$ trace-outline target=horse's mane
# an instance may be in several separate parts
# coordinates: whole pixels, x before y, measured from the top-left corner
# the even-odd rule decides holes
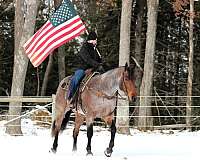
[[[95,86],[95,88],[100,88],[104,90],[108,90],[114,86],[118,86],[118,82],[122,72],[124,68],[125,67],[119,67],[117,68],[116,68],[109,70],[106,72],[102,74],[100,74],[92,78],[92,84],[90,84]]]
[[[123,68],[125,67],[123,66],[115,68],[109,70],[106,72],[100,75],[103,76],[108,76],[114,74],[116,74],[116,72],[121,71],[122,67]]]

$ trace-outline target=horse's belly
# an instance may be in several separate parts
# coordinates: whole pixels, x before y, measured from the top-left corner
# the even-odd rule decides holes
[[[94,106],[94,110],[93,110],[96,116],[96,117],[101,118],[109,115],[114,112],[116,105],[112,103],[100,103],[102,104],[97,104]]]
[[[110,99],[99,97],[95,95],[89,96],[87,93],[87,98],[85,93],[84,96],[82,98],[82,103],[86,111],[86,112],[90,113],[89,112],[93,114],[94,118],[101,118],[109,115],[114,112],[116,105],[116,100],[114,99]]]

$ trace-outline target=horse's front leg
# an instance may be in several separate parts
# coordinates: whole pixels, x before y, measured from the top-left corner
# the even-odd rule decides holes
[[[91,151],[91,141],[93,134],[93,123],[89,123],[91,124],[87,125],[87,135],[88,141],[86,149],[87,151],[87,155],[93,155],[93,153]]]
[[[59,131],[57,131],[54,138],[53,147],[51,148],[51,152],[56,153],[58,144],[58,139]]]
[[[116,132],[116,128],[114,120],[112,120],[111,129],[111,137],[110,141],[109,146],[105,151],[106,152],[104,152],[107,157],[110,157],[113,151],[114,143],[115,136]]]

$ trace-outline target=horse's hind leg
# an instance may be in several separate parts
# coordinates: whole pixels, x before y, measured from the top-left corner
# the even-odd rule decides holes
[[[104,151],[106,152],[104,152],[107,157],[110,157],[113,151],[114,143],[114,142],[116,131],[115,121],[113,120],[112,119],[111,126],[111,138],[109,143],[109,147]]]
[[[75,126],[73,132],[73,151],[76,151],[77,149],[77,139],[79,132],[80,127],[83,123],[84,121],[84,117],[80,114],[77,112],[75,116]]]
[[[54,153],[56,153],[58,144],[58,140],[59,130],[56,125],[56,121],[53,122],[52,131],[52,136],[54,136],[53,148],[52,146],[51,151]]]
[[[70,110],[66,112],[65,116],[65,118],[63,114],[57,115],[57,117],[55,121],[53,122],[52,131],[52,136],[56,137],[54,138],[53,147],[51,149],[52,152],[55,153],[56,153],[58,144],[58,137],[60,130],[64,130],[66,125],[67,125],[67,123],[69,120],[70,115],[72,111]]]
[[[63,115],[62,117],[56,118],[57,119],[53,122],[52,129],[52,135],[54,138],[53,147],[52,145],[51,151],[54,153],[56,153],[58,144],[58,137],[60,130],[61,124],[63,119]]]

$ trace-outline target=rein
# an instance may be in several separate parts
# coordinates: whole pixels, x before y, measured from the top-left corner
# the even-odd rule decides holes
[[[92,91],[96,96],[105,98],[109,100],[116,98],[115,107],[115,109],[109,114],[112,114],[115,110],[117,106],[118,100],[119,99],[127,100],[125,99],[127,98],[123,98],[121,95],[121,94],[118,93],[118,90],[116,90],[116,92],[112,95],[111,96],[106,94],[106,93],[99,91],[95,90],[95,89],[90,87],[90,88],[87,86],[85,86],[85,89]],[[80,106],[81,106],[81,110],[82,110],[85,115],[86,113],[86,112],[84,108],[82,107],[82,103]],[[119,94],[120,97],[118,97]]]
[[[85,84],[86,85],[82,88],[81,92],[83,92],[83,91],[86,87],[87,89],[92,91],[96,96],[105,98],[109,100],[116,98],[119,99],[126,100],[126,98],[123,98],[121,94],[119,94],[118,90],[115,91],[113,95],[109,95],[101,91],[98,91],[93,88],[87,86],[87,84],[92,77],[94,75],[92,75]],[[123,75],[122,81],[125,89],[125,93],[128,95],[128,93],[124,78],[124,72]],[[128,96],[126,97],[130,98]],[[121,97],[118,97],[119,96]]]
[[[118,88],[115,92],[114,90],[114,93],[110,95],[102,91],[92,87],[88,87],[87,85],[88,83],[91,79],[96,73],[93,73],[86,81],[83,87],[81,88],[80,89],[80,95],[83,91],[84,92],[85,89],[91,92],[98,97],[101,97],[106,99],[109,100],[115,99],[115,109],[109,114],[112,114],[115,110],[118,104],[118,99],[125,100],[127,100],[127,98],[125,98],[119,93]],[[129,97],[127,96],[128,94],[127,86],[126,85],[125,80],[125,76],[123,72],[123,77],[120,78],[122,78],[121,81],[122,79],[121,84],[123,85],[123,89],[125,92],[125,93],[129,100]],[[85,115],[86,113],[86,112],[83,106],[82,105],[82,101],[80,98],[80,102],[81,110],[82,110]]]
[[[118,103],[118,99],[126,100],[126,98],[123,98],[121,94],[119,94],[118,90],[115,91],[113,95],[108,95],[105,93],[101,91],[98,91],[93,88],[90,88],[86,86],[87,89],[93,91],[91,92],[95,93],[96,96],[105,98],[109,100],[116,98],[115,105],[115,106],[114,110],[110,113],[108,114],[110,115],[115,111]]]
[[[123,75],[123,81],[122,79],[123,83],[123,84],[125,88],[125,93],[127,94],[128,100],[130,100],[128,95],[128,91],[125,83],[124,76],[124,72]]]
[[[121,96],[122,95],[118,93],[118,90],[115,91],[113,95],[109,95],[101,91],[98,91],[93,88],[86,86],[87,89],[93,92],[96,96],[108,99],[109,100],[114,99],[114,98],[126,100],[126,98],[124,98]],[[119,94],[120,97],[118,97]]]

